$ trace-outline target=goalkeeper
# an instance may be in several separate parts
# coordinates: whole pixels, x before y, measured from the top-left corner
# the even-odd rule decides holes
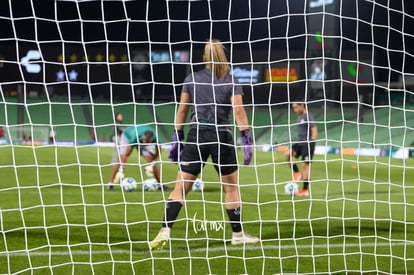
[[[308,196],[309,194],[308,187],[309,189],[310,173],[310,163],[313,157],[315,148],[315,142],[317,138],[318,132],[313,115],[308,111],[304,100],[300,100],[292,104],[293,111],[298,115],[296,123],[297,127],[297,140],[291,147],[291,148],[285,151],[285,157],[290,167],[292,168],[295,182],[299,182],[303,178],[303,189],[297,192],[296,196]],[[292,157],[297,158],[301,157],[302,163],[302,175],[300,172],[297,164],[293,162]]]
[[[127,161],[135,146],[136,147],[140,155],[144,157],[148,164],[145,168],[147,176],[154,176],[157,181],[161,184],[159,167],[157,162],[159,158],[160,146],[158,143],[157,137],[154,129],[149,126],[128,126],[121,135],[118,146],[119,146],[118,150],[119,154],[111,161],[114,163],[110,180],[108,184],[108,189],[113,191],[114,184],[120,182],[124,177],[124,165]],[[160,188],[167,190],[169,187],[160,184]]]
[[[209,156],[211,156],[216,170],[220,176],[223,189],[225,193],[225,206],[233,232],[231,244],[255,243],[260,240],[256,237],[251,236],[243,231],[241,220],[241,204],[240,197],[237,158],[230,127],[231,123],[229,117],[233,113],[244,142],[244,165],[248,165],[252,159],[251,142],[247,116],[243,104],[241,87],[233,84],[235,80],[229,73],[229,67],[224,46],[217,40],[211,40],[205,44],[203,59],[206,65],[204,69],[187,76],[184,82],[179,105],[175,120],[174,142],[168,156],[173,160],[179,163],[179,170],[177,174],[175,188],[171,193],[165,207],[164,216],[162,227],[154,240],[150,242],[150,249],[160,249],[166,244],[170,237],[170,231],[182,207],[186,196]],[[190,128],[185,146],[179,143],[184,139],[183,127],[191,105],[192,109]]]

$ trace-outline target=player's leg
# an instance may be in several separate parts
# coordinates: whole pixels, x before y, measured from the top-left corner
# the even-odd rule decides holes
[[[183,201],[185,197],[191,189],[193,184],[197,177],[197,175],[193,175],[193,174],[181,171],[178,171],[176,179],[176,184],[172,192],[170,193],[169,200],[178,201],[182,202]]]
[[[114,188],[114,184],[117,183],[115,179],[121,165],[122,164],[126,163],[128,158],[132,151],[132,148],[129,144],[129,143],[128,139],[124,136],[122,134],[119,140],[119,144],[116,144],[112,158],[112,165],[113,163],[110,179],[108,183],[108,190],[113,190]]]
[[[297,195],[300,196],[307,196],[309,195],[309,191],[310,173],[310,163],[313,157],[314,149],[315,148],[311,146],[310,147],[308,143],[303,146],[302,153],[303,151],[302,160],[302,164],[303,184],[303,189],[298,192]]]
[[[151,249],[161,249],[165,246],[168,241],[170,237],[171,229],[182,207],[183,201],[187,193],[191,190],[192,184],[196,178],[196,175],[180,171],[177,174],[176,184],[173,190],[170,195],[165,207],[163,222],[162,226],[159,232],[155,238],[149,244]]]
[[[241,203],[239,190],[238,179],[238,172],[237,170],[228,175],[222,175],[221,178],[221,182],[223,186],[223,189],[225,193],[225,208],[228,209],[233,209],[240,208]]]
[[[119,163],[113,163],[112,168],[111,174],[108,184],[108,190],[113,190],[114,188],[114,183],[116,175],[119,169]]]
[[[309,183],[309,166],[310,168],[309,162],[305,161],[302,164],[303,183],[303,189],[297,192],[297,196],[308,196],[309,194],[309,189],[308,191]]]
[[[247,243],[255,243],[259,242],[259,239],[244,232],[242,227],[241,214],[241,202],[239,186],[239,177],[237,163],[237,159],[232,137],[230,133],[224,132],[226,133],[220,133],[220,143],[210,145],[212,152],[212,159],[215,164],[215,168],[221,176],[221,180],[225,194],[225,206],[233,232],[232,237],[232,245]]]
[[[291,149],[288,148],[284,153],[285,158],[289,166],[293,171],[293,179],[295,182],[299,182],[301,179],[301,174],[297,165],[294,161],[293,158],[300,156],[300,148],[298,144],[294,144],[291,148]]]
[[[171,228],[178,215],[182,205],[184,199],[190,190],[200,171],[200,166],[193,165],[195,166],[191,167],[187,167],[184,172],[183,169],[177,172],[176,181],[173,191],[171,192],[166,205],[165,213],[164,222],[162,227],[166,227]]]
[[[163,222],[162,227],[153,241],[149,243],[151,249],[159,249],[163,248],[169,239],[171,229],[181,209],[184,198],[191,188],[194,181],[200,172],[204,162],[208,159],[208,151],[204,150],[205,147],[196,145],[196,136],[194,132],[190,130],[187,139],[188,144],[185,145],[181,156],[180,169],[177,173],[176,184],[170,195],[165,207]]]
[[[221,180],[225,194],[225,207],[228,215],[232,230],[232,239],[231,244],[235,245],[247,243],[255,243],[259,242],[259,238],[251,235],[245,232],[242,227],[241,215],[242,213],[240,194],[239,186],[238,181],[238,169],[232,173],[228,175],[222,175]]]
[[[303,185],[303,189],[308,190],[310,177],[310,162],[303,162],[302,166],[303,170],[303,180],[304,184]]]
[[[110,178],[107,186],[108,188],[108,190],[113,190],[114,186],[114,180],[117,172],[118,172],[120,160],[120,155],[119,148],[118,144],[115,144],[111,162],[112,164],[112,168]]]
[[[309,189],[308,191],[309,186],[310,174],[310,168],[309,161],[304,160],[302,163],[303,184],[303,189],[297,192],[297,196],[308,196],[309,194]]]

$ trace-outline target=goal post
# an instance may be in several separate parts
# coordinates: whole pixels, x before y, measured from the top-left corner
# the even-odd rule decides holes
[[[22,1],[2,0],[0,4],[0,180],[0,274],[42,273],[71,274],[178,274],[414,274],[414,168],[414,5],[410,1],[370,0],[169,0],[130,1],[126,0],[88,0]],[[153,164],[158,164],[162,183],[173,189],[179,167],[167,157],[173,141],[175,116],[186,76],[204,68],[203,48],[207,40],[219,38],[225,47],[233,83],[241,86],[253,144],[253,157],[250,165],[243,165],[243,143],[234,117],[230,118],[230,127],[237,152],[243,229],[261,240],[256,244],[231,245],[232,233],[226,210],[223,184],[209,157],[197,181],[198,187],[188,193],[164,250],[150,250],[149,245],[159,231],[170,191],[146,191],[145,183],[154,172]],[[137,188],[130,193],[117,186],[108,191],[113,165],[119,161],[116,146],[119,132],[135,124],[154,128],[161,150],[160,158],[151,164],[134,149],[124,167],[124,175],[135,180]],[[317,132],[313,159],[288,153],[298,142],[304,121],[311,118]],[[301,116],[293,109],[299,103],[305,103],[308,113]],[[295,161],[303,179],[298,179],[291,160]],[[307,196],[295,195],[306,186],[310,187]],[[183,131],[187,134],[192,123],[187,120]],[[117,120],[117,114],[123,114],[122,122]]]

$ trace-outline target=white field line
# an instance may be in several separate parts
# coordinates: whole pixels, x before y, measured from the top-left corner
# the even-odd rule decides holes
[[[284,245],[280,246],[274,245],[247,245],[245,246],[241,245],[237,246],[229,245],[225,247],[197,248],[191,248],[191,252],[203,252],[210,251],[208,252],[230,251],[255,250],[274,250],[297,249],[313,249],[336,248],[356,248],[379,247],[391,247],[414,246],[414,242],[404,242],[395,242],[387,243],[383,242],[373,243],[360,243],[332,244],[326,245],[328,244],[290,245]],[[57,256],[80,255],[92,255],[123,254],[127,255],[132,253],[134,255],[150,255],[149,251],[138,251],[122,249],[117,249],[115,250],[71,250],[70,252],[66,251],[54,251],[50,252],[46,251],[12,251],[6,252],[4,251],[0,252],[0,257],[24,257],[31,256],[29,257],[37,256],[41,257],[48,256]],[[160,253],[170,252],[169,248],[153,251],[151,253],[155,254]],[[185,252],[189,250],[182,248],[184,249],[172,249],[171,252],[177,252],[181,251]]]

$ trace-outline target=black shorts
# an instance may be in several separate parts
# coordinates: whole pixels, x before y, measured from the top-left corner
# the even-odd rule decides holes
[[[314,153],[315,149],[315,142],[306,142],[304,143],[296,143],[292,145],[292,155],[296,158],[302,157],[301,159],[306,162],[310,162],[313,158]]]
[[[190,129],[182,152],[180,164],[181,171],[197,176],[201,171],[210,155],[211,155],[216,171],[221,175],[229,175],[238,169],[236,151],[233,141],[233,138],[231,133],[227,131],[223,131],[217,132],[213,130],[199,130],[197,135],[197,129]]]

